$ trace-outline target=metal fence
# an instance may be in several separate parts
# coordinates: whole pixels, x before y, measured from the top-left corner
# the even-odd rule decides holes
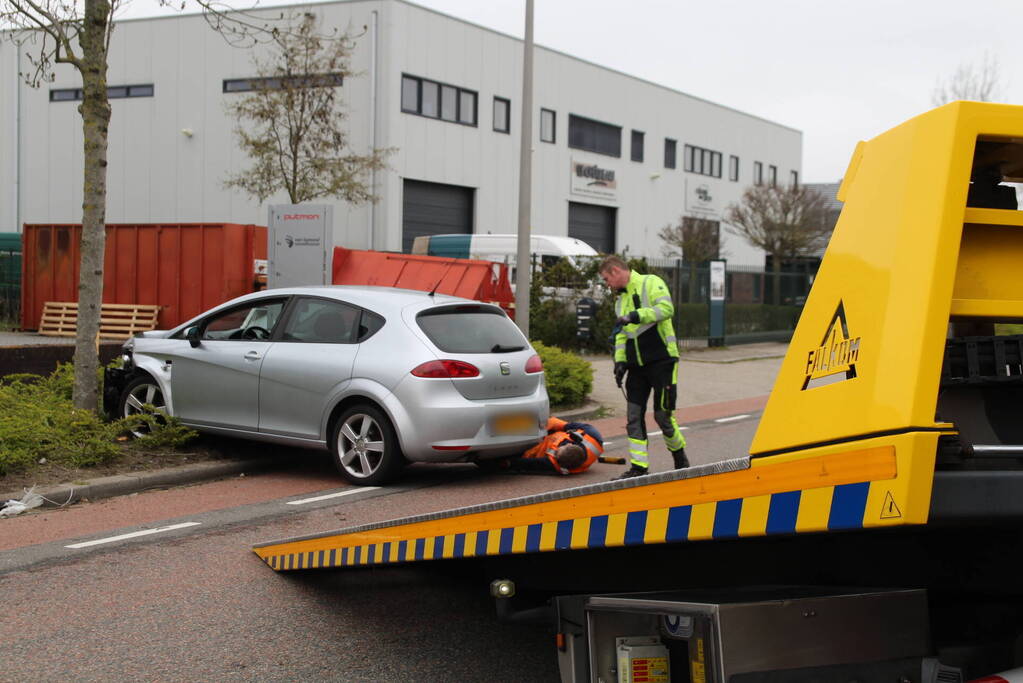
[[[0,233],[0,329],[7,329],[19,325],[20,315],[21,281],[21,236],[17,233]]]
[[[614,321],[612,297],[596,276],[595,265],[590,270],[565,268],[540,272],[534,286],[530,325],[531,337],[545,343],[584,351],[605,351]],[[813,281],[813,273],[769,272],[750,266],[726,266],[725,344],[731,345],[764,341],[787,341],[792,334]],[[646,259],[636,266],[640,271],[659,275],[669,287],[675,307],[675,329],[681,347],[707,346],[710,329],[709,288],[709,267],[671,259]],[[596,301],[597,311],[593,337],[588,340],[575,339],[575,303],[585,297]]]

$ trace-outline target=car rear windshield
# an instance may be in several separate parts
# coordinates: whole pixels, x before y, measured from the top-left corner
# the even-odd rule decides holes
[[[489,307],[465,305],[435,309],[419,314],[417,322],[433,344],[443,351],[450,353],[485,353],[518,351],[526,348],[526,343],[521,333],[511,320],[498,310]]]

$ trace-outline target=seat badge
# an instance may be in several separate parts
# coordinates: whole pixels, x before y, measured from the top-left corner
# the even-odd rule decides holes
[[[504,360],[499,363],[500,370],[502,375],[510,375],[510,364]]]

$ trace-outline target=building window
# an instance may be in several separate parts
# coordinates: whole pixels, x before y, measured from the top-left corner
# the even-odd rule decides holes
[[[641,162],[644,160],[644,133],[639,131],[633,130],[631,134],[631,157],[632,161]]]
[[[730,155],[729,160],[729,181],[737,182],[739,178],[739,157],[734,155]]]
[[[452,86],[444,85],[441,89],[440,118],[447,121],[454,122],[458,122],[458,89]]]
[[[440,113],[440,86],[437,82],[423,81],[420,87],[421,91],[420,96],[420,109],[419,113],[425,116],[433,118],[438,118]]]
[[[777,187],[777,167],[773,165],[769,165],[768,170],[768,181],[771,187]]]
[[[459,89],[459,106],[458,121],[463,124],[475,126],[477,119],[477,114],[476,110],[477,104],[477,95],[475,92]]]
[[[690,145],[685,145],[684,150],[684,170],[688,172],[700,174],[718,178],[722,177],[721,176],[722,153]]]
[[[621,127],[569,114],[569,136],[568,147],[584,150],[615,157],[621,157]]]
[[[510,100],[494,96],[493,106],[493,130],[499,132],[510,133]]]
[[[792,170],[790,173],[790,184],[793,188],[798,187],[799,181],[799,175],[798,171]]]
[[[554,111],[541,108],[540,115],[540,140],[549,143],[556,143],[556,115]]]
[[[326,74],[299,75],[288,77],[259,77],[236,79],[224,79],[221,90],[225,93],[247,92],[257,90],[278,90],[286,88],[295,89],[305,87],[322,86],[326,85],[332,87],[341,86],[343,82],[343,76],[339,73],[330,73]]]
[[[664,164],[665,168],[674,169],[676,168],[677,149],[677,141],[669,138],[665,138],[664,155]]]
[[[108,99],[115,99],[141,97],[154,97],[154,84],[140,84],[138,85],[116,86],[111,86],[107,88],[107,95]],[[83,100],[83,90],[79,88],[74,88],[70,89],[56,89],[50,90],[49,98],[51,102],[72,101],[79,101]]]
[[[417,79],[406,77],[402,77],[402,88],[401,105],[402,111],[415,113],[419,111],[419,103],[418,99],[419,83]]]
[[[473,126],[477,126],[477,92],[458,87],[403,74],[401,90],[401,110],[404,112]],[[497,107],[495,97],[495,115]]]
[[[755,161],[753,165],[753,181],[755,185],[759,185],[763,184],[763,166],[762,162]]]

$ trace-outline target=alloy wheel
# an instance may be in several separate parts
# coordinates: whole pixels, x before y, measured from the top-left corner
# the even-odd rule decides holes
[[[369,415],[362,413],[356,413],[347,418],[340,428],[338,435],[338,450],[342,467],[353,477],[362,478],[371,476],[379,469],[384,457],[386,445],[380,425]]]

